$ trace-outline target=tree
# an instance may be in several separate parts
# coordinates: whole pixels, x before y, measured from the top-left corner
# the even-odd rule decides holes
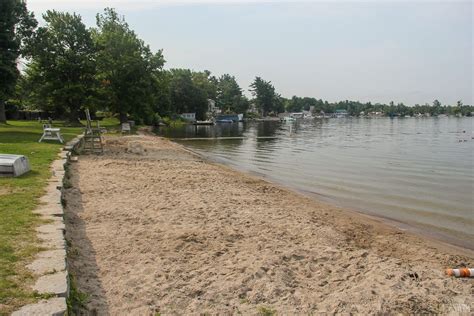
[[[5,102],[10,95],[14,92],[15,86],[19,73],[17,66],[17,61],[22,52],[23,45],[31,36],[37,24],[33,14],[28,12],[25,1],[19,0],[1,0],[0,3],[0,90],[0,123],[6,123],[5,106]]]
[[[206,90],[205,90],[193,81],[193,72],[188,69],[171,69],[170,72],[171,76],[170,87],[171,104],[175,113],[184,113],[189,112],[196,113],[196,118],[200,120],[204,119],[208,108],[208,97]]]
[[[436,116],[441,113],[442,109],[441,110],[441,105],[440,101],[436,99],[436,100],[433,101],[433,107],[431,109],[431,114],[435,116]]]
[[[97,14],[97,23],[98,29],[94,34],[95,42],[98,48],[97,63],[98,72],[97,77],[101,85],[100,94],[103,105],[108,107],[112,111],[119,114],[121,123],[128,120],[128,114],[132,114],[135,119],[148,120],[153,111],[155,99],[154,94],[156,90],[156,79],[165,62],[161,50],[153,54],[150,49],[129,27],[124,18],[119,16],[113,9],[106,8],[103,14]]]
[[[296,96],[293,96],[287,103],[286,110],[290,112],[301,112],[303,108],[303,104],[302,99]]]
[[[95,49],[90,32],[83,23],[79,15],[48,10],[43,16],[46,23],[44,27],[39,27],[29,47],[32,57],[32,61],[26,72],[28,80],[34,82],[33,89],[37,99],[44,100],[43,108],[54,110],[58,114],[65,114],[69,122],[74,124],[78,122],[79,112],[89,101],[94,89],[96,65],[95,56]]]
[[[272,109],[274,113],[281,113],[285,111],[284,99],[280,94],[276,94],[275,97],[273,107],[273,109]]]
[[[171,75],[169,71],[162,71],[154,76],[155,81],[154,86],[154,98],[155,96],[154,105],[154,109],[153,107],[154,112],[162,116],[166,116],[170,117],[175,112],[172,106],[171,101],[171,93],[170,89]]]
[[[250,85],[252,94],[255,98],[255,102],[256,106],[261,112],[264,117],[270,112],[275,111],[276,106],[278,97],[273,86],[270,81],[266,81],[259,77],[256,77],[253,83]]]
[[[217,86],[218,80],[213,76],[212,76],[210,71],[206,70],[202,72],[192,72],[192,79],[194,84],[205,92],[208,99],[214,100],[216,99],[217,91]]]
[[[228,74],[224,74],[218,79],[217,90],[217,95],[216,104],[221,110],[231,112],[245,112],[247,109],[248,105],[244,104],[243,98],[242,91],[235,78],[235,77]]]
[[[236,98],[234,102],[234,104],[233,111],[236,113],[246,113],[248,110],[250,106],[250,102],[246,96],[242,95],[241,96]]]

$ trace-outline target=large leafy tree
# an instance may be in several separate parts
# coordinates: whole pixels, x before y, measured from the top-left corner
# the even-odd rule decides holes
[[[170,82],[170,95],[173,111],[179,114],[182,113],[189,112],[194,110],[193,103],[195,88],[192,79],[192,72],[188,69],[171,69],[170,72],[171,79]]]
[[[206,70],[205,70],[201,72],[192,72],[192,78],[195,85],[200,89],[204,90],[208,99],[215,100],[216,98],[217,92],[217,88],[218,80],[213,76],[212,76],[210,71]]]
[[[249,102],[242,93],[242,90],[238,84],[234,76],[228,74],[224,74],[219,78],[217,88],[217,96],[216,103],[219,108],[223,110],[228,112],[243,113],[247,111],[249,106]]]
[[[256,77],[254,81],[250,86],[252,94],[255,98],[254,101],[256,106],[261,112],[264,117],[270,112],[278,112],[278,109],[282,107],[282,105],[279,99],[279,95],[276,94],[274,86],[272,85],[270,81],[266,81],[259,77]]]
[[[171,69],[170,74],[171,74],[170,87],[171,104],[176,114],[188,112],[196,113],[196,118],[200,120],[204,119],[208,108],[208,93],[199,79],[196,83],[196,76],[190,69]],[[198,78],[202,78],[200,75]]]
[[[32,35],[37,23],[32,13],[28,12],[25,1],[19,0],[0,0],[0,122],[6,122],[5,107],[5,102],[9,96],[11,96],[15,89],[15,84],[19,75],[17,67],[17,61],[22,52],[23,43]]]
[[[217,87],[218,81],[216,77],[211,75],[211,71],[206,70],[202,72],[192,72],[192,79],[194,86],[194,94],[196,98],[194,106],[198,119],[205,119],[209,109],[209,102],[216,100],[217,92]],[[204,103],[204,99],[206,100]]]
[[[97,76],[101,85],[100,91],[104,105],[114,112],[119,114],[121,122],[126,122],[129,113],[136,119],[142,119],[147,120],[153,112],[157,82],[156,78],[165,62],[161,50],[156,53],[151,52],[150,48],[130,29],[124,18],[119,16],[113,9],[106,8],[103,14],[97,14],[97,23],[98,29],[93,36],[98,47],[98,55],[97,60],[98,72]]]
[[[43,16],[46,23],[44,27],[39,27],[30,46],[32,61],[26,72],[28,79],[33,82],[33,92],[41,107],[48,110],[53,110],[58,114],[64,114],[71,123],[78,123],[79,111],[90,102],[90,98],[94,91],[96,66],[95,55],[96,50],[90,32],[83,23],[79,15],[54,11],[48,11]]]
[[[162,116],[168,116],[168,117],[172,116],[175,112],[171,103],[171,93],[170,89],[171,75],[169,71],[162,71],[154,76],[154,104],[153,111],[158,114]],[[156,123],[155,121],[151,123]]]

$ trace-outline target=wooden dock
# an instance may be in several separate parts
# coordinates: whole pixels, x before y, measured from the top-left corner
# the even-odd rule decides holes
[[[202,138],[197,137],[191,138],[171,138],[172,140],[177,141],[208,141],[227,140],[237,140],[256,139],[276,139],[279,137],[271,136],[263,136],[259,137],[253,137],[255,138],[249,137],[210,137]]]

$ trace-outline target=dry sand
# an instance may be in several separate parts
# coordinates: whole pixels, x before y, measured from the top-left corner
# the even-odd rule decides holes
[[[152,136],[132,136],[107,140],[105,154],[101,156],[81,156],[78,162],[71,165],[73,188],[66,190],[66,206],[67,238],[71,244],[68,264],[80,291],[89,294],[88,302],[80,312],[117,315],[190,314],[263,314],[272,310],[279,314],[356,313],[360,314],[393,313],[441,313],[468,314],[474,312],[474,279],[453,279],[443,274],[444,268],[474,264],[472,253],[405,232],[363,215],[324,204],[262,180],[204,160],[170,141]]]

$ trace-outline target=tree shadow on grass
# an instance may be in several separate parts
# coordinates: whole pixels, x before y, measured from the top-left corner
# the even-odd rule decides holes
[[[25,143],[38,142],[42,134],[42,132],[36,132],[18,131],[17,129],[14,129],[10,130],[0,131],[0,143],[14,143],[16,144],[21,143]]]

